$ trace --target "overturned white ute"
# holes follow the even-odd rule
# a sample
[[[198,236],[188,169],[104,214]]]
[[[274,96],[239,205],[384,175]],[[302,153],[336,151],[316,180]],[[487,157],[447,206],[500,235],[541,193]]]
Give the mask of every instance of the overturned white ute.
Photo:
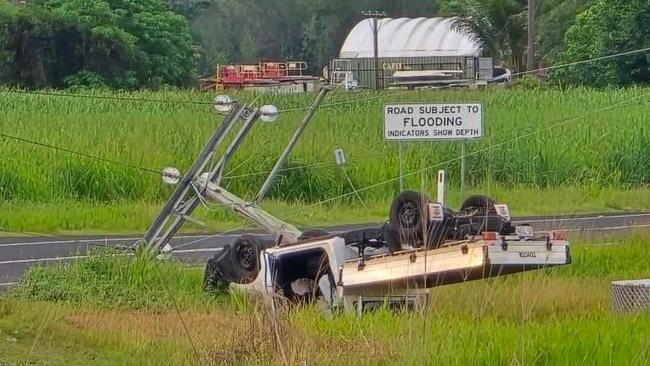
[[[209,289],[223,289],[229,287],[270,296],[282,296],[294,301],[320,301],[331,307],[343,306],[348,310],[362,310],[370,305],[384,304],[415,305],[426,299],[428,288],[570,263],[570,246],[561,232],[533,232],[529,225],[512,227],[507,206],[496,204],[485,196],[471,196],[457,213],[429,201],[419,193],[406,191],[399,195],[392,204],[389,221],[382,226],[329,234],[323,231],[307,231],[294,243],[278,244],[263,240],[256,236],[243,236],[208,262],[205,275],[205,286]]]

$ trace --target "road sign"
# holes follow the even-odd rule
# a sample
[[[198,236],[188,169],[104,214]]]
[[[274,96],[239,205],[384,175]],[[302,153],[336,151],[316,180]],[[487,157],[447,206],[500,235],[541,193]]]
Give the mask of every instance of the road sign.
[[[385,139],[397,141],[430,140],[461,140],[482,138],[483,134],[483,111],[481,103],[432,103],[428,104],[392,104],[384,106],[384,125]]]

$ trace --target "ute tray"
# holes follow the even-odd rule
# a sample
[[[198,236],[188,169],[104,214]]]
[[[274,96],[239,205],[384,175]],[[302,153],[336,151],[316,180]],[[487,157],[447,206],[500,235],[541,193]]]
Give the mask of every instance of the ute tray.
[[[520,238],[516,236],[500,236],[494,240],[474,239],[449,243],[443,247],[435,249],[416,249],[372,256],[346,261],[340,270],[340,281],[345,295],[368,291],[382,293],[417,288],[427,288],[543,268],[571,264],[570,245],[566,240],[554,240],[551,233],[537,234],[532,238]]]

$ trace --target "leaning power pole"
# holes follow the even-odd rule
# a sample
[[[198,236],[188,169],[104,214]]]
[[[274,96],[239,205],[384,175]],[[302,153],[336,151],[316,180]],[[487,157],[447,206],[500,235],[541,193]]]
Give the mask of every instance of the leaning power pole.
[[[382,11],[365,11],[361,14],[373,20],[372,28],[373,36],[373,46],[374,54],[373,52],[374,62],[374,71],[375,89],[383,89],[383,69],[382,71],[381,84],[380,82],[379,71],[380,73],[379,60],[379,53],[378,36],[379,30],[378,23],[378,19],[386,17],[388,15]]]
[[[528,0],[528,27],[527,50],[527,70],[529,71],[535,69],[535,51],[534,47],[535,43],[536,13],[536,0]]]

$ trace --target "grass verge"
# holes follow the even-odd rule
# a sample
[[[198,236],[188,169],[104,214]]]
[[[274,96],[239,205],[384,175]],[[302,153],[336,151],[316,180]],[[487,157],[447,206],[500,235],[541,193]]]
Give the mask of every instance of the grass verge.
[[[140,233],[147,229],[158,213],[160,204],[119,202],[110,204],[103,204],[88,202],[66,202],[55,204],[37,204],[14,202],[0,203],[0,235],[18,235],[22,233],[66,234],[93,234]],[[468,193],[485,193],[509,204],[512,214],[517,216],[569,214],[593,212],[642,211],[650,207],[650,189],[644,187],[625,190],[614,188],[592,187],[565,187],[541,189],[530,187],[504,188],[497,185],[471,189]],[[270,201],[262,205],[265,209],[283,219],[303,227],[320,227],[345,224],[379,222],[387,218],[390,201],[366,201],[367,208],[359,202],[336,203],[314,206],[302,202],[291,203]],[[219,207],[209,211],[200,207],[194,215],[207,225],[201,226],[188,222],[183,229],[188,232],[227,230],[243,226],[242,221],[230,211]],[[458,208],[461,202],[457,189],[449,189],[447,197],[448,206]],[[423,187],[430,197],[436,197],[432,187]]]

